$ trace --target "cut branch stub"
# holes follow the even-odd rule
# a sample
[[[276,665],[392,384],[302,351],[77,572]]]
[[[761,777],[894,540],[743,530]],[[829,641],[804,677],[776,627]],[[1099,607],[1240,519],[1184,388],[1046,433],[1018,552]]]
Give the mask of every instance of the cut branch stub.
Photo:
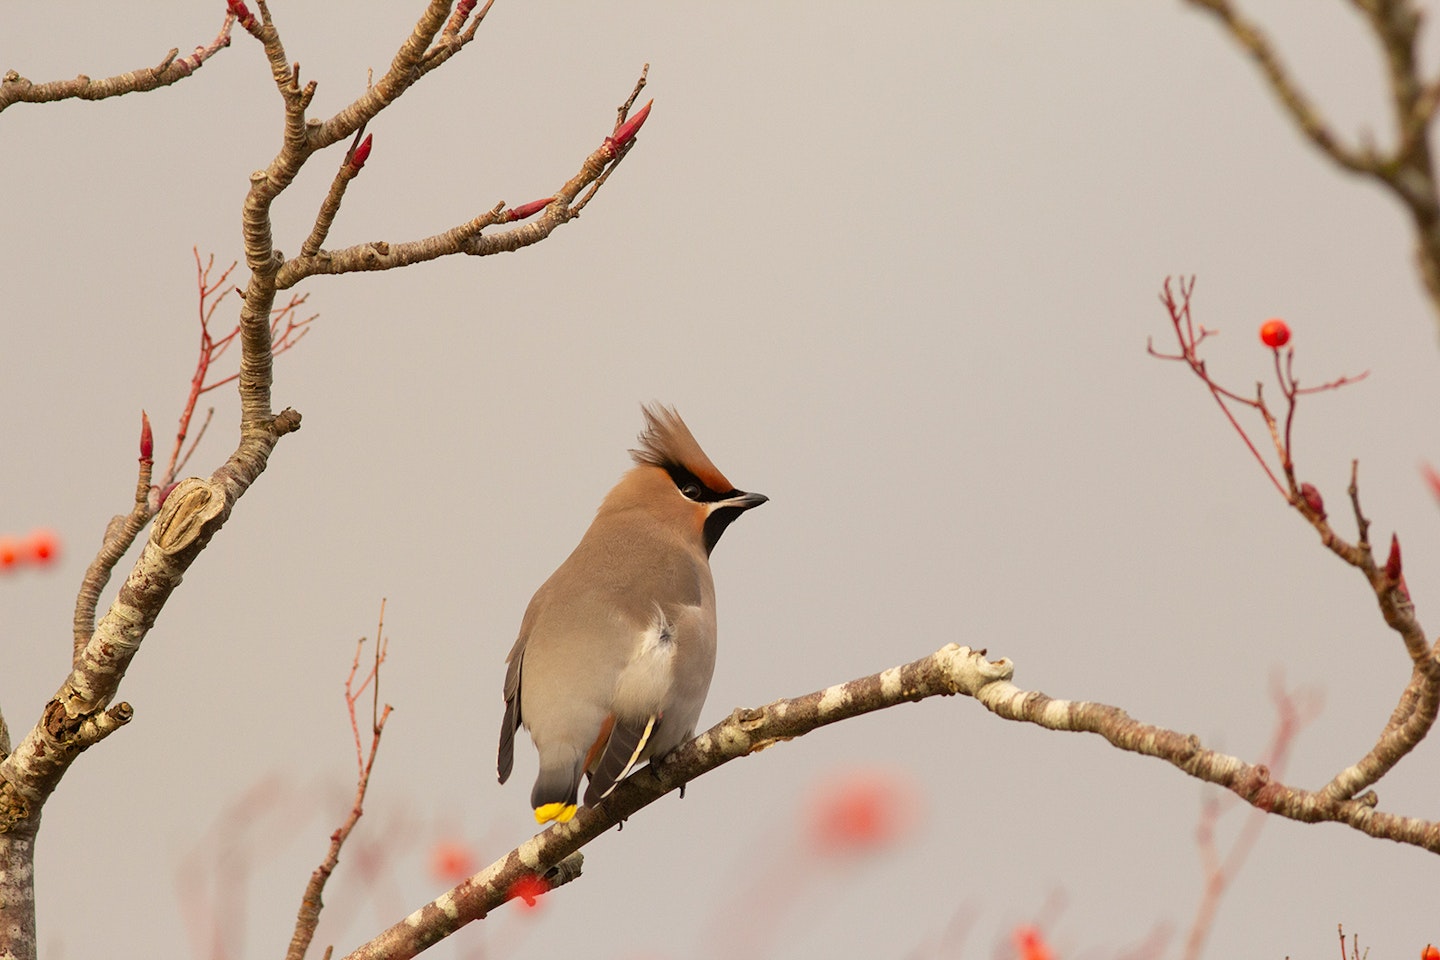
[[[202,547],[216,527],[214,521],[226,512],[227,506],[224,490],[213,486],[210,482],[196,478],[188,478],[180,483],[166,498],[164,505],[154,523],[152,541],[166,556],[173,556],[198,543]]]

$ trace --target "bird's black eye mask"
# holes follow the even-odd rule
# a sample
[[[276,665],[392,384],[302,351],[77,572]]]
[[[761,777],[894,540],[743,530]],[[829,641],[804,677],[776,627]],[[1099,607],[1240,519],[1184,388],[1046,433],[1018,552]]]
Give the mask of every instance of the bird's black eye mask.
[[[678,489],[686,498],[699,503],[714,503],[734,495],[739,491],[718,492],[708,487],[692,472],[677,464],[668,464],[664,468]]]

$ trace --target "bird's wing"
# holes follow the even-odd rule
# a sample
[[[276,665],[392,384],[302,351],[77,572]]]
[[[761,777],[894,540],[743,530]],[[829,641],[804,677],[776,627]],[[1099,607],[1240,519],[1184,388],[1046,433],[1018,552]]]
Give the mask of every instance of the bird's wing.
[[[625,778],[639,761],[654,729],[659,715],[652,715],[644,719],[631,722],[616,721],[598,763],[590,777],[584,800],[585,806],[593,805],[608,796],[619,782]]]
[[[499,783],[504,784],[512,773],[514,756],[514,737],[522,722],[520,690],[520,676],[526,634],[522,632],[509,657],[504,689],[505,708],[500,731],[497,758],[497,770]]]

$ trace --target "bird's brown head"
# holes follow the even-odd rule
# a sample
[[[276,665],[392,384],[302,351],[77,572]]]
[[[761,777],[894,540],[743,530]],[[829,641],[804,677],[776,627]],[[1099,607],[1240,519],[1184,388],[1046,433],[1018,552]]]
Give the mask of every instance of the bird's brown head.
[[[711,551],[726,528],[742,513],[767,501],[765,495],[737,490],[704,452],[674,408],[658,404],[642,405],[645,427],[639,435],[639,447],[630,451],[637,465],[635,480],[649,487],[662,471],[668,487],[689,501],[683,506],[693,517],[707,553]]]

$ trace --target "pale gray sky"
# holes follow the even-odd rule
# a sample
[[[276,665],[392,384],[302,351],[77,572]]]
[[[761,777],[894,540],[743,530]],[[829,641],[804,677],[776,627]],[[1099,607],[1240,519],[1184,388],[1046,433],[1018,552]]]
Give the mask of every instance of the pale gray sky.
[[[530,834],[528,743],[506,789],[493,778],[503,661],[531,592],[569,551],[627,460],[645,399],[672,401],[730,479],[773,500],[735,526],[715,553],[722,651],[703,720],[910,660],[955,640],[1014,659],[1019,684],[1064,697],[1099,699],[1255,759],[1271,732],[1270,674],[1325,691],[1325,711],[1297,744],[1288,780],[1315,788],[1370,747],[1410,672],[1361,578],[1328,555],[1276,495],[1196,381],[1144,352],[1169,331],[1155,296],[1166,274],[1195,273],[1214,373],[1242,390],[1268,371],[1253,330],[1271,314],[1290,319],[1304,381],[1370,369],[1365,384],[1305,401],[1297,428],[1298,467],[1340,515],[1352,456],[1378,539],[1399,528],[1422,623],[1433,620],[1440,520],[1415,465],[1440,459],[1435,437],[1437,338],[1410,263],[1408,226],[1377,189],[1333,173],[1285,123],[1247,60],[1182,3],[500,3],[473,46],[371,124],[376,146],[331,234],[331,243],[412,239],[554,191],[601,140],[645,61],[656,106],[637,147],[579,220],[522,254],[310,282],[315,331],[278,365],[274,398],[306,418],[175,595],[125,681],[135,722],[78,762],[46,810],[38,859],[41,943],[54,956],[138,957],[189,952],[176,877],[227,807],[268,776],[285,789],[246,847],[260,860],[230,918],[243,919],[252,956],[283,950],[301,888],[346,807],[354,757],[338,691],[357,635],[370,633],[383,595],[393,644],[382,693],[394,705],[360,839],[395,828],[394,861],[364,891],[344,860],[319,937],[343,950],[438,892],[424,853],[442,833],[499,854]],[[945,699],[850,722],[726,767],[589,847],[585,875],[524,920],[503,912],[437,954],[699,959],[727,953],[727,930],[760,922],[721,891],[832,868],[788,862],[819,782],[845,768],[879,769],[913,782],[925,819],[895,852],[815,877],[773,926],[768,956],[906,957],[969,905],[979,917],[965,956],[980,956],[1060,889],[1068,902],[1050,934],[1062,957],[1114,956],[1165,920],[1186,929],[1202,888],[1193,832],[1205,790],[1169,767],[1078,738],[1000,722],[971,702]],[[128,506],[141,408],[167,437],[183,399],[196,342],[192,247],[238,258],[240,199],[279,141],[279,102],[257,43],[238,31],[233,46],[177,87],[99,104],[17,105],[2,116],[0,308],[11,330],[0,364],[7,474],[0,530],[54,526],[67,547],[58,571],[0,582],[7,646],[0,699],[12,728],[26,728],[64,675],[73,591],[108,517]],[[1336,922],[1382,957],[1408,957],[1439,936],[1435,857],[1338,828],[1274,821],[1221,909],[1209,956],[1333,956]],[[0,66],[39,80],[125,71],[213,37],[224,9],[217,3],[6,5],[0,18]],[[1345,4],[1249,1],[1340,129],[1384,134],[1379,60]],[[275,2],[276,17],[324,116],[354,97],[409,30],[419,4]],[[1378,787],[1386,809],[1434,818],[1435,750],[1428,745]],[[277,208],[277,243],[296,250],[340,155],[319,157]],[[236,404],[227,390],[192,471],[211,470],[235,436]]]

